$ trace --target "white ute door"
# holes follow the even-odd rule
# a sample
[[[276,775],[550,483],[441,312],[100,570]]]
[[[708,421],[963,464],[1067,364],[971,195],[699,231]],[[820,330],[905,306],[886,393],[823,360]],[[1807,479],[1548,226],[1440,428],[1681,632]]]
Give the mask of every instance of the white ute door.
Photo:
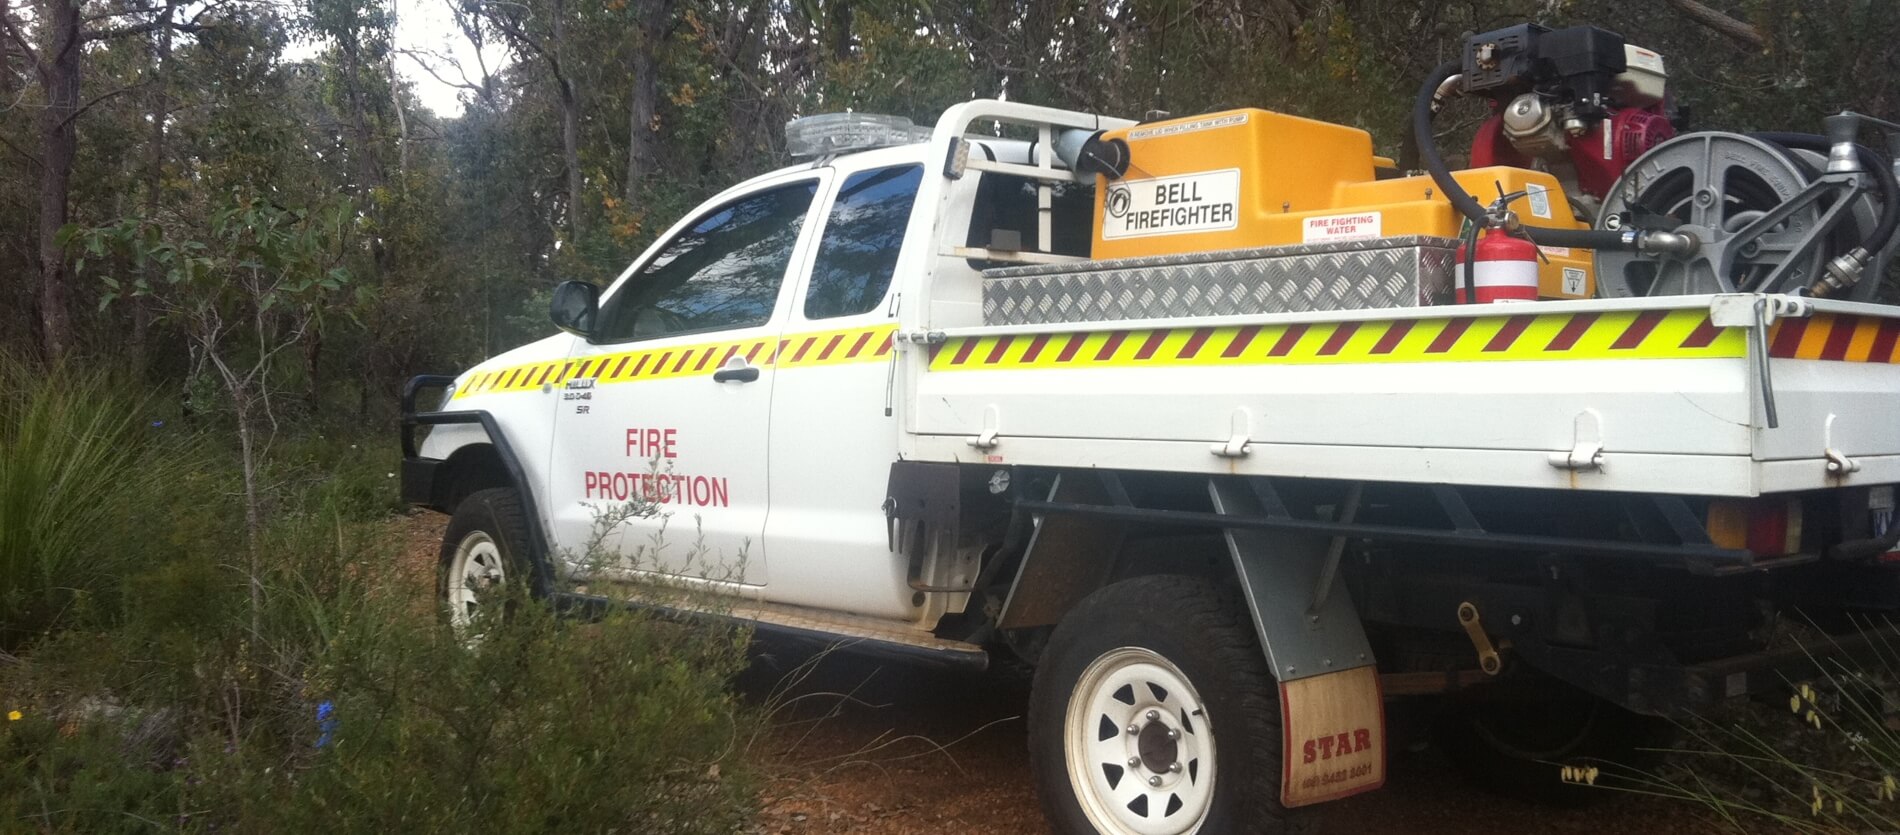
[[[766,592],[770,600],[897,619],[916,617],[904,559],[891,551],[882,504],[898,441],[897,420],[886,412],[892,375],[895,300],[889,291],[924,168],[915,163],[865,170],[837,177],[837,194],[825,211],[808,281],[788,316],[784,337],[790,353],[809,346],[805,361],[793,362],[775,384],[769,451],[771,509],[765,537],[775,565],[774,585]]]
[[[578,340],[561,388],[548,493],[557,547],[579,577],[630,578],[648,572],[762,587],[768,581],[762,539],[768,502],[767,439],[779,335],[791,294],[785,288],[789,266],[800,262],[810,214],[827,172],[811,171],[773,181],[698,212],[615,286],[603,302],[592,339]],[[652,503],[652,515],[628,515],[642,500]]]

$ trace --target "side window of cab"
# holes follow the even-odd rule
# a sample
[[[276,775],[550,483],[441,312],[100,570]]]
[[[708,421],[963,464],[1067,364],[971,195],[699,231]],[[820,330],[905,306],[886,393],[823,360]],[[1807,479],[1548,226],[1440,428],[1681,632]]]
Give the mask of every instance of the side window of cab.
[[[857,172],[845,179],[831,208],[819,243],[803,305],[805,319],[818,320],[871,312],[883,301],[890,285],[922,178],[923,166],[912,164]]]
[[[806,180],[739,197],[700,216],[625,282],[604,304],[594,342],[622,342],[764,325],[771,319],[799,234],[817,190],[816,180]]]

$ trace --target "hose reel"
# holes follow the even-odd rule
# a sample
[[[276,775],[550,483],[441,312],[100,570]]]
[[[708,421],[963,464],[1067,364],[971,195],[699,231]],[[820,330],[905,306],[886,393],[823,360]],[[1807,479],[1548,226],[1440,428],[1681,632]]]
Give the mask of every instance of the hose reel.
[[[1634,228],[1666,230],[1693,236],[1700,244],[1693,253],[1657,255],[1607,249],[1597,252],[1599,295],[1612,298],[1738,292],[1794,293],[1806,291],[1824,278],[1828,264],[1866,239],[1879,223],[1879,203],[1867,190],[1867,180],[1884,175],[1884,171],[1826,173],[1828,158],[1821,153],[1735,133],[1700,132],[1664,141],[1637,160],[1609,191],[1596,225],[1601,231]],[[1877,273],[1846,288],[1838,297],[1859,300],[1871,299],[1881,284]]]
[[[1608,298],[1739,292],[1808,295],[1867,302],[1879,295],[1900,234],[1900,186],[1893,163],[1856,142],[1867,127],[1884,133],[1890,153],[1900,157],[1900,124],[1846,111],[1824,119],[1825,134],[1707,132],[1672,136],[1659,56],[1625,44],[1617,34],[1585,26],[1557,30],[1526,24],[1468,37],[1462,59],[1445,62],[1426,77],[1413,103],[1412,136],[1418,159],[1451,204],[1475,229],[1505,226],[1459,185],[1435,146],[1432,120],[1449,95],[1470,95],[1490,99],[1494,113],[1473,144],[1473,165],[1554,166],[1577,174],[1564,187],[1586,216],[1596,208],[1592,230],[1525,226],[1515,231],[1543,248],[1585,248],[1595,253],[1597,295]],[[1553,107],[1564,113],[1559,137],[1543,116]]]

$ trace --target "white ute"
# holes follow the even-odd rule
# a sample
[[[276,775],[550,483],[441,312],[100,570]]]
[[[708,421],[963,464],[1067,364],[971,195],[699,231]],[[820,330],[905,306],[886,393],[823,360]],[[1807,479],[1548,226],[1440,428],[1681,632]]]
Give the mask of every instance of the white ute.
[[[451,515],[440,584],[449,619],[462,625],[505,583],[551,598],[630,601],[658,579],[715,592],[756,629],[900,660],[981,670],[1002,653],[1034,666],[1029,752],[1052,826],[1065,833],[1278,832],[1310,826],[1318,804],[1384,783],[1387,704],[1428,706],[1451,758],[1497,788],[1545,798],[1579,790],[1558,779],[1563,761],[1632,758],[1679,712],[1779,686],[1813,662],[1808,652],[1763,641],[1775,610],[1814,615],[1900,607],[1893,484],[1900,483],[1900,312],[1848,287],[1790,293],[1774,282],[1799,269],[1804,289],[1858,251],[1870,286],[1881,283],[1888,247],[1854,248],[1876,214],[1886,169],[1811,165],[1779,198],[1840,225],[1818,242],[1793,242],[1794,221],[1744,229],[1780,206],[1709,224],[1691,190],[1676,221],[1635,230],[1583,199],[1567,232],[1599,295],[1566,290],[1517,304],[1453,304],[1453,286],[1483,301],[1486,285],[1455,264],[1457,196],[1442,190],[1303,224],[1346,240],[1291,240],[1103,259],[1110,246],[1177,246],[1171,235],[1218,234],[1310,208],[1286,199],[1261,210],[1247,172],[1162,173],[1158,141],[1214,140],[1276,115],[1254,110],[1153,126],[1092,114],[981,99],[950,108],[929,132],[868,115],[793,125],[818,156],[719,193],[667,231],[604,291],[573,281],[556,290],[552,316],[562,331],[450,377],[417,377],[404,397],[405,498]],[[1506,195],[1464,232],[1479,261],[1505,236],[1529,236],[1554,253],[1541,212]],[[1662,143],[1629,166],[1707,163],[1672,142],[1742,142],[1737,134],[1692,134]],[[1130,238],[1103,239],[1103,215],[1129,210],[1128,188],[1143,215]],[[1441,212],[1449,233],[1401,228],[1410,212]],[[1525,168],[1520,174],[1580,196],[1590,186]],[[1854,653],[1874,637],[1843,633],[1830,651]],[[1169,213],[1168,204],[1212,199],[1229,204]],[[439,406],[418,410],[418,395],[440,388]],[[1473,53],[1510,64],[1475,37]],[[650,501],[657,514],[615,513]]]

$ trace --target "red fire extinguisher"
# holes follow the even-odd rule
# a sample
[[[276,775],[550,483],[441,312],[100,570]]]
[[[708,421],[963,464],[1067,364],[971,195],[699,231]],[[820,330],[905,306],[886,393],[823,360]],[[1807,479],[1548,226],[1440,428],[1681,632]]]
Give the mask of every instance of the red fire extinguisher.
[[[1488,228],[1480,233],[1476,243],[1476,257],[1472,278],[1476,294],[1475,303],[1490,303],[1502,301],[1535,301],[1539,296],[1539,254],[1536,246],[1528,240],[1514,236],[1502,229]],[[1462,243],[1457,249],[1454,281],[1456,304],[1472,303],[1467,297],[1465,263],[1467,256],[1466,246]]]

